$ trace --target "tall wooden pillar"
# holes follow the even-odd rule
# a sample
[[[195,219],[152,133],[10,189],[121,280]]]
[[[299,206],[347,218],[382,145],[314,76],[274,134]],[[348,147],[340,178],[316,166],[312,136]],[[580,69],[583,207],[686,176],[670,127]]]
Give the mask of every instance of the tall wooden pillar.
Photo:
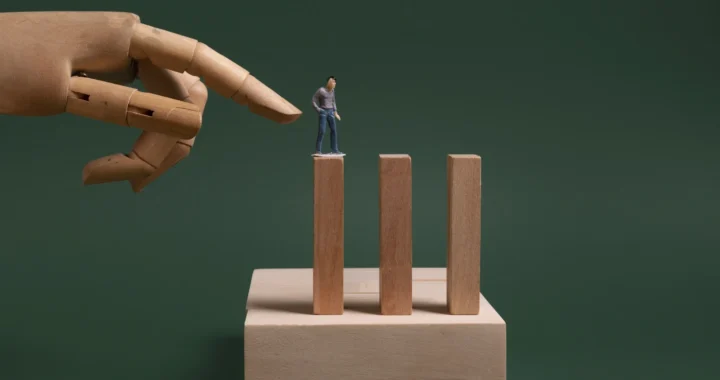
[[[323,156],[314,158],[314,252],[313,287],[313,308],[314,314],[327,315],[336,315],[343,314],[344,306],[343,292],[344,250],[344,161],[343,156]]]
[[[380,303],[381,313],[387,315],[412,315],[412,188],[411,159],[409,155],[403,154],[382,154],[379,159],[379,193],[380,261],[379,265],[380,285]]]
[[[449,155],[447,163],[448,177],[448,191],[447,268],[447,301],[450,314],[465,315],[478,314],[480,306],[480,279],[481,205],[481,157],[476,155]]]

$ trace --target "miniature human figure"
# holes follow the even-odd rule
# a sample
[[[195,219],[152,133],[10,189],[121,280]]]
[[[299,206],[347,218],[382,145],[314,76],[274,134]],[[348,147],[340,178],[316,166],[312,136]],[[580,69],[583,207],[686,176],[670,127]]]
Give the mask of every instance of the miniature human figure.
[[[315,154],[322,154],[322,144],[324,135],[326,130],[326,125],[330,127],[331,147],[331,154],[344,154],[338,150],[338,137],[335,119],[341,120],[340,116],[337,112],[337,108],[335,94],[336,80],[334,76],[329,76],[325,86],[319,88],[315,93],[312,100],[313,105],[319,116],[318,134],[317,136]]]

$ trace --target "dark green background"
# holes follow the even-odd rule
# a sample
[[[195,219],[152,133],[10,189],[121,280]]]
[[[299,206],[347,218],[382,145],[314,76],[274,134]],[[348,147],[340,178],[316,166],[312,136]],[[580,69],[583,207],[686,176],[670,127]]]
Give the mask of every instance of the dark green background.
[[[176,2],[128,1],[102,6],[100,1],[34,1],[3,5],[4,10],[122,10],[138,13],[147,24],[197,38],[236,61],[306,113],[294,125],[276,125],[213,93],[206,110],[204,125],[190,158],[139,194],[132,193],[127,183],[82,187],[80,170],[89,159],[129,150],[139,132],[68,115],[44,118],[0,117],[0,167],[2,174],[0,284],[0,380],[190,379],[224,380],[242,378],[244,308],[251,273],[255,268],[312,266],[312,153],[316,128],[310,97],[329,74],[338,77],[340,145],[346,156],[346,264],[350,267],[378,266],[377,154],[406,153],[413,155],[414,265],[445,266],[446,153],[477,153],[483,156],[482,291],[508,323],[508,379],[717,379],[720,246],[719,106],[720,70],[718,6],[716,1],[325,1],[220,1]]]

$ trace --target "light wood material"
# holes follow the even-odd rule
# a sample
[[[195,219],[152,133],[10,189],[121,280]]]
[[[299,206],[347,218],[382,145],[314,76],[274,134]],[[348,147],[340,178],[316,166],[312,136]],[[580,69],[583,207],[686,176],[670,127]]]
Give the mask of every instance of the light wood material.
[[[378,297],[379,289],[378,268],[346,268],[344,289],[346,307],[343,315],[316,316],[312,312],[312,269],[260,269],[254,271],[249,292],[244,336],[245,346],[245,380],[252,380],[369,380],[506,380],[506,323],[483,296],[477,294],[482,307],[479,315],[451,315],[446,312],[446,268],[413,268],[413,299],[414,309],[412,315],[388,316],[380,315]]]
[[[157,132],[147,131],[143,132],[136,142],[132,152],[128,155],[119,154],[94,160],[87,164],[83,172],[83,183],[88,184],[110,182],[117,180],[127,179],[131,184],[134,191],[138,192],[158,177],[187,156],[196,138],[183,139]],[[146,60],[138,62],[138,75],[146,88],[156,94],[183,101],[184,103],[195,107],[202,113],[206,104],[208,94],[207,89],[198,77],[186,73],[182,74],[155,66],[150,62]],[[109,170],[108,165],[112,165],[116,172]],[[130,175],[136,171],[139,175]]]
[[[49,12],[0,12],[0,50],[6,59],[0,59],[0,114],[27,116],[45,116],[69,113],[118,125],[138,128],[144,131],[130,154],[115,154],[89,162],[83,170],[83,183],[90,184],[130,180],[135,191],[140,190],[187,155],[201,126],[204,105],[207,100],[207,89],[198,78],[204,79],[208,87],[259,115],[282,124],[294,122],[302,112],[259,81],[246,70],[197,40],[143,24],[136,14],[121,12]],[[139,77],[150,93],[146,93],[127,86]]]
[[[344,244],[344,157],[313,157],[314,173],[314,235],[313,310],[315,314],[328,315],[342,314],[344,309],[343,292]]]
[[[152,165],[155,169],[151,174],[143,178],[129,180],[134,191],[138,192],[172,167],[188,156],[196,138],[179,139],[160,133],[144,131],[135,143],[130,156]],[[186,72],[182,74],[174,71],[156,66],[147,60],[139,61],[138,75],[146,88],[157,94],[188,102],[198,107],[202,113],[206,105],[208,94],[207,88],[199,78]]]
[[[480,292],[481,194],[481,158],[476,155],[449,155],[447,160],[448,182],[447,280],[447,300],[449,312],[453,314],[478,314],[480,307],[477,296]]]
[[[380,257],[379,261],[380,301],[381,313],[387,315],[408,315],[412,313],[412,181],[411,158],[408,154],[380,154],[379,159],[379,229]]]
[[[201,116],[199,108],[190,103],[185,102],[149,93],[145,93],[128,87],[83,77],[72,77],[70,81],[70,91],[66,111],[70,113],[102,121],[139,128],[149,131],[164,133],[171,136],[181,138],[193,138],[200,129],[201,121]]]

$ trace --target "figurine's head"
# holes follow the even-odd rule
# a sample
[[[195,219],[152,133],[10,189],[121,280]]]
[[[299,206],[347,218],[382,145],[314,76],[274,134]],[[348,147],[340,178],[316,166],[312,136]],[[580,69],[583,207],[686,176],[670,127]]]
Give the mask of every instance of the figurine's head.
[[[329,90],[333,90],[335,88],[336,84],[336,80],[334,76],[329,76],[331,77],[328,77],[326,86]]]

